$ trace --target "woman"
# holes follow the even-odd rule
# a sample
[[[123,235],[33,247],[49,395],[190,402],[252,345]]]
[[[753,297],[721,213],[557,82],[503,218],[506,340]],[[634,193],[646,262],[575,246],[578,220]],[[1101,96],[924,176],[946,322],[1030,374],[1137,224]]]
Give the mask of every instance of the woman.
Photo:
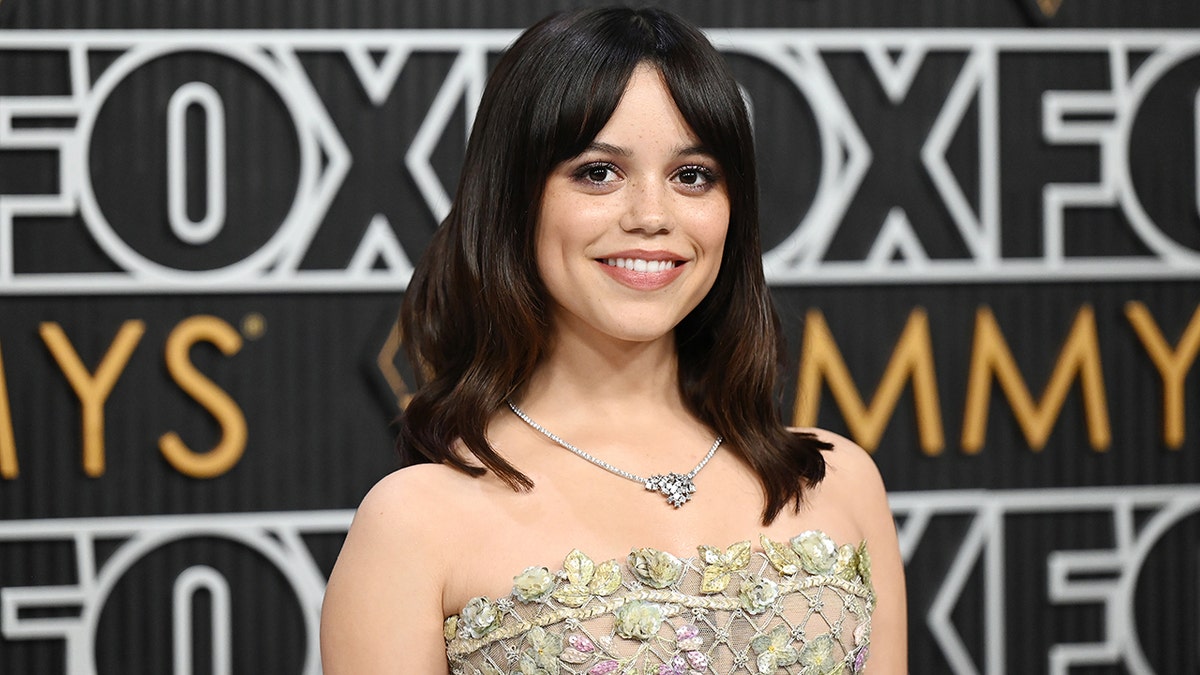
[[[788,431],[780,422],[773,395],[780,351],[777,323],[762,276],[753,152],[745,106],[723,60],[697,30],[660,10],[602,9],[552,16],[526,31],[501,59],[482,96],[455,205],[414,274],[400,319],[412,360],[425,381],[405,411],[400,448],[409,466],[382,480],[363,500],[329,583],[323,611],[322,650],[325,673],[605,673],[860,672],[897,673],[906,670],[903,568],[881,480],[869,456],[849,441],[824,431]]]

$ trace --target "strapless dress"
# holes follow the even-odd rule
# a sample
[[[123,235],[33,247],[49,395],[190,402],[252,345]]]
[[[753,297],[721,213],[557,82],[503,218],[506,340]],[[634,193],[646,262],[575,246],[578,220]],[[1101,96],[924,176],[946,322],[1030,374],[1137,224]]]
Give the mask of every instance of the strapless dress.
[[[511,595],[496,600],[478,596],[444,623],[447,656],[453,675],[651,675],[722,675],[738,673],[824,675],[861,673],[869,652],[872,612],[875,601],[871,585],[870,562],[865,543],[836,545],[828,535],[814,529],[781,543],[760,535],[758,551],[746,540],[723,549],[702,544],[694,557],[682,558],[651,548],[634,548],[624,560],[595,561],[579,550],[570,551],[559,570],[531,566],[515,576]]]

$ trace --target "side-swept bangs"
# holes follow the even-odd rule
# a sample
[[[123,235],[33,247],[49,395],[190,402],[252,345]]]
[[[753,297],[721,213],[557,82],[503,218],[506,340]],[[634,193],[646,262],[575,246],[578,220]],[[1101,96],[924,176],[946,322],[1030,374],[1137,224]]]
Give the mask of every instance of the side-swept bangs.
[[[524,225],[531,230],[536,224],[536,210],[546,178],[558,164],[582,153],[615,112],[635,67],[646,62],[657,67],[682,115],[705,147],[731,176],[730,194],[740,201],[755,201],[744,182],[753,179],[752,143],[743,101],[726,64],[698,30],[659,10],[637,10],[589,12],[553,15],[527,31],[504,56],[492,77],[493,98],[481,103],[477,125],[502,129],[508,141],[507,148],[520,181],[507,181],[519,184],[519,198],[535,207],[525,213]]]

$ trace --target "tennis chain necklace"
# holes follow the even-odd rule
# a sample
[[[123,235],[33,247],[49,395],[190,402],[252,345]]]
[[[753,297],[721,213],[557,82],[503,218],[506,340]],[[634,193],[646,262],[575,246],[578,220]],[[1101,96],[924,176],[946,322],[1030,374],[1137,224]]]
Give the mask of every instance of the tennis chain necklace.
[[[689,472],[685,474],[673,473],[652,475],[648,478],[644,478],[618,468],[576,447],[537,423],[511,401],[507,401],[508,405],[515,415],[531,427],[541,433],[555,443],[582,458],[618,476],[643,485],[646,490],[660,492],[668,503],[677,508],[689,501],[696,490],[693,479],[711,459],[723,441],[722,437],[718,436],[704,458]]]

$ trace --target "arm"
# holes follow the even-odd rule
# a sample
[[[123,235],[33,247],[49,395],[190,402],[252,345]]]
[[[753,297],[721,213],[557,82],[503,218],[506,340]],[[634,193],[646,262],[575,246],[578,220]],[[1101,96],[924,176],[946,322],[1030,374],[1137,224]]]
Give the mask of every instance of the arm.
[[[872,576],[877,599],[877,604],[872,621],[872,653],[868,672],[882,674],[907,674],[907,609],[904,570],[898,544],[895,523],[886,498],[882,481],[872,462],[872,473],[874,481],[866,509],[864,527],[872,560]]]
[[[382,480],[371,490],[360,505],[327,586],[321,617],[321,654],[325,675],[370,675],[386,673],[448,673],[443,641],[442,566],[435,523],[427,516],[437,510],[426,499],[428,492],[407,472],[398,472]]]
[[[823,431],[821,436],[835,445],[834,451],[826,455],[829,467],[838,477],[840,500],[853,515],[864,535],[871,559],[872,580],[877,602],[873,615],[870,653],[866,670],[872,675],[903,675],[907,673],[907,614],[904,569],[899,549],[894,519],[888,504],[883,481],[874,462],[866,452],[850,440]]]

